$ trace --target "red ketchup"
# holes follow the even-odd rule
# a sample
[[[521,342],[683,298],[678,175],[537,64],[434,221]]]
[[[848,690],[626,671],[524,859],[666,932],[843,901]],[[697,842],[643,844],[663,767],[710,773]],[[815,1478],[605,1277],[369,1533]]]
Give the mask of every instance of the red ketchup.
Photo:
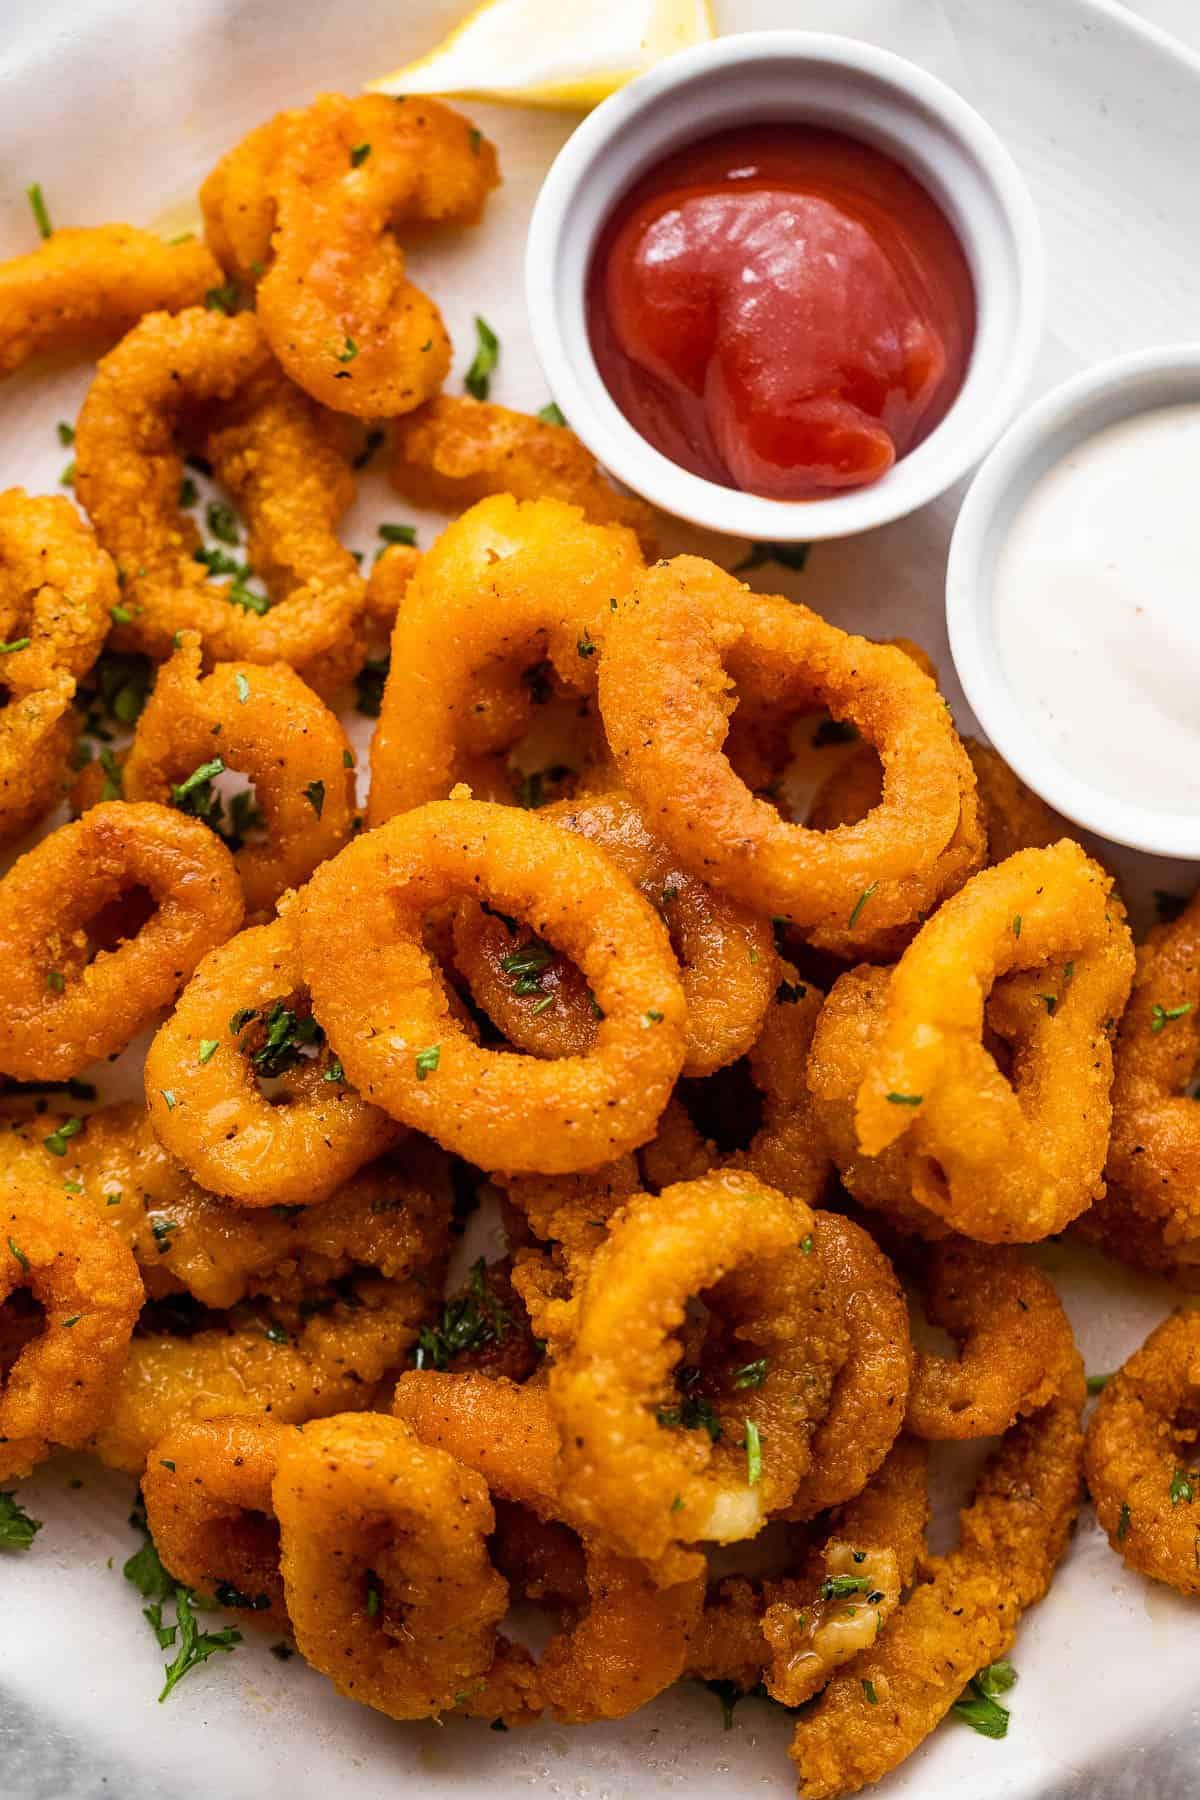
[[[964,252],[948,220],[923,187],[892,158],[837,131],[781,124],[738,129],[705,139],[664,161],[621,199],[601,233],[589,273],[587,299],[590,340],[602,377],[619,406],[640,434],[676,463],[715,482],[779,500],[814,498],[873,482],[934,429],[962,385],[974,333],[975,294]]]

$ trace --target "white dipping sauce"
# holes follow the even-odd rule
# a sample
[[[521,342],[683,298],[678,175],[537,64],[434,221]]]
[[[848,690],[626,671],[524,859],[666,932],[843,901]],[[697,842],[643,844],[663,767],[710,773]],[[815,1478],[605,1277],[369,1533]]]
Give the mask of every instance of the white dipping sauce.
[[[1108,427],[1079,445],[1040,478],[1021,507],[998,558],[993,589],[993,623],[1002,669],[1011,690],[1028,705],[1031,728],[1049,743],[1062,764],[1097,789],[1167,811],[1200,815],[1200,403],[1157,408]]]

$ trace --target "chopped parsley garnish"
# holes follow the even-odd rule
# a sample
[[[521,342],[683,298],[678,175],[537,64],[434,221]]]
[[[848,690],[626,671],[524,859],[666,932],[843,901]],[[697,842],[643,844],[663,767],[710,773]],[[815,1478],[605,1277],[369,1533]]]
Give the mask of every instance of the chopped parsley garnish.
[[[378,527],[378,535],[387,545],[397,545],[414,546],[416,542],[417,527],[410,524],[385,522]]]
[[[6,642],[0,643],[0,655],[12,654],[28,648],[32,641],[30,637],[23,637]]]
[[[242,1008],[235,1012],[230,1019],[229,1030],[231,1035],[238,1035],[250,1021],[257,1017],[257,1010],[253,1008]]]
[[[207,1064],[215,1054],[219,1046],[219,1040],[203,1039],[199,1042],[197,1059],[201,1065]]]
[[[509,1314],[486,1284],[486,1262],[480,1257],[472,1267],[466,1291],[445,1303],[440,1322],[435,1326],[422,1326],[412,1359],[417,1368],[445,1369],[455,1355],[478,1350],[490,1343],[503,1343],[512,1324]]]
[[[346,334],[341,349],[337,352],[336,359],[340,364],[346,364],[354,360],[358,353],[358,347],[356,343],[350,336]]]
[[[110,616],[114,624],[123,625],[131,623],[134,615],[128,607],[117,603],[110,608]]]
[[[864,908],[875,892],[878,884],[873,882],[861,892],[848,919],[848,928],[852,929],[855,925]]]
[[[214,1599],[218,1605],[225,1608],[258,1611],[268,1610],[271,1604],[270,1597],[264,1593],[249,1597],[229,1582],[221,1581],[216,1584],[214,1590]]]
[[[65,978],[62,972],[58,970],[52,970],[47,972],[46,981],[46,987],[49,992],[60,994],[65,990]]]
[[[870,1592],[872,1585],[870,1577],[843,1574],[825,1577],[820,1586],[820,1598],[826,1601],[848,1597],[853,1594]]]
[[[250,690],[248,679],[240,670],[235,676],[235,689],[239,703],[245,705],[249,698]]]
[[[322,815],[325,798],[325,784],[318,779],[306,785],[304,792],[318,820]]]
[[[504,956],[500,961],[500,968],[510,979],[513,993],[517,996],[540,994],[542,977],[547,968],[556,960],[556,952],[539,938],[534,938]]]
[[[418,1082],[423,1082],[429,1074],[436,1072],[440,1063],[440,1044],[426,1047],[417,1052],[415,1058],[415,1067]]]
[[[41,185],[35,182],[26,189],[28,199],[40,237],[44,240],[52,237],[53,229]]]
[[[24,1272],[28,1272],[31,1266],[28,1259],[10,1234],[7,1240],[9,1250]]]
[[[745,559],[733,568],[733,574],[751,570],[772,562],[797,572],[804,570],[809,555],[810,545],[802,543],[791,544],[767,541],[752,543]]]
[[[27,1551],[32,1545],[34,1537],[43,1527],[43,1522],[29,1516],[17,1502],[14,1491],[0,1489],[0,1548],[15,1551]]]
[[[657,1423],[665,1428],[702,1429],[707,1431],[713,1443],[719,1441],[723,1433],[723,1423],[709,1402],[701,1396],[684,1394],[677,1404],[659,1407],[656,1412]]]
[[[1129,1529],[1131,1513],[1128,1503],[1122,1503],[1119,1514],[1116,1536],[1118,1542],[1124,1541]]]
[[[229,603],[260,616],[264,616],[270,609],[271,602],[268,596],[256,593],[245,585],[243,577],[236,577],[231,585],[227,597]]]
[[[465,378],[465,386],[468,392],[479,401],[487,400],[490,389],[490,377],[498,363],[500,351],[499,339],[483,318],[477,315],[475,319],[477,346],[475,356]]]
[[[276,1344],[286,1344],[290,1342],[289,1332],[281,1326],[274,1323],[265,1327],[263,1335],[270,1342]]]
[[[589,632],[585,629],[584,633],[577,641],[577,652],[581,659],[588,659],[595,654],[599,646],[591,637]]]
[[[1177,1469],[1172,1478],[1169,1488],[1169,1497],[1173,1507],[1181,1503],[1191,1503],[1193,1499],[1193,1481],[1195,1477],[1187,1472]]]
[[[1152,1007],[1151,1020],[1151,1031],[1156,1034],[1161,1032],[1167,1024],[1185,1016],[1192,1010],[1191,1003],[1183,1003],[1166,1009],[1160,1003],[1155,1003]]]
[[[803,983],[792,983],[785,980],[780,982],[776,990],[775,997],[776,1001],[783,1004],[794,1004],[806,996],[807,988]]]
[[[1040,994],[1036,997],[1046,1006],[1047,1015],[1053,1017],[1056,1011],[1058,1002],[1057,996],[1050,994]]]
[[[384,655],[368,656],[362,668],[354,679],[356,710],[365,717],[378,718],[380,714],[384,688],[390,665],[390,656]]]
[[[1099,1394],[1113,1377],[1106,1373],[1086,1376],[1086,1386],[1088,1394]]]
[[[482,143],[482,132],[477,128],[473,127],[469,127],[468,132],[468,140],[470,149],[472,154],[479,155]]]
[[[556,426],[566,426],[566,420],[557,403],[551,401],[537,411],[536,417],[543,423]]]
[[[173,1090],[167,1089],[160,1090],[161,1096],[169,1111],[175,1110],[177,1103],[177,1099]]]
[[[566,765],[556,764],[543,769],[530,772],[524,775],[518,784],[516,793],[517,803],[526,810],[536,810],[548,802],[550,797],[546,790],[548,785],[557,786],[572,772]]]
[[[1022,915],[1018,914],[1013,917],[1011,928],[1014,938],[1019,940],[1021,934],[1022,924]]]
[[[206,505],[205,520],[209,532],[222,543],[233,546],[239,545],[240,535],[237,515],[234,509],[228,502],[221,500],[212,500]]]
[[[177,505],[182,509],[189,509],[197,504],[199,496],[199,490],[194,480],[189,475],[185,475],[181,480],[177,498]]]
[[[64,447],[70,447],[75,441],[75,428],[67,421],[58,421],[56,430],[59,442]]]
[[[808,1234],[800,1241],[799,1248],[802,1254],[807,1255],[812,1253],[814,1246],[814,1240],[811,1234]]]
[[[376,1618],[381,1610],[382,1600],[382,1593],[378,1577],[373,1570],[367,1570],[365,1579],[366,1583],[366,1591],[365,1610],[368,1618]]]
[[[162,1623],[162,1603],[157,1603],[145,1609],[146,1615],[164,1648],[174,1645],[178,1634],[178,1651],[173,1661],[165,1667],[165,1683],[157,1699],[163,1703],[183,1677],[202,1664],[216,1652],[231,1652],[242,1640],[242,1634],[231,1626],[216,1632],[198,1631],[194,1617],[190,1589],[176,1585],[174,1592],[176,1615],[176,1625],[163,1628]]]
[[[167,1255],[171,1248],[170,1234],[180,1228],[177,1221],[155,1217],[151,1217],[150,1224],[156,1247],[160,1255]]]
[[[664,1021],[664,1013],[655,1009],[648,1009],[642,1016],[642,1021],[643,1026],[656,1025]]]
[[[304,1058],[306,1047],[323,1043],[323,1032],[314,1018],[300,1015],[278,999],[263,1019],[264,1041],[252,1054],[251,1061],[259,1079],[274,1079],[294,1067]],[[236,1013],[230,1027],[232,1031],[236,1022],[242,1015]]]
[[[870,1679],[862,1678],[862,1686],[865,1697],[868,1703],[873,1706],[877,1704],[877,1694],[874,1684]]]
[[[959,1701],[952,1708],[953,1713],[982,1735],[994,1739],[1006,1737],[1010,1715],[1008,1709],[999,1704],[994,1695],[1008,1690],[1015,1683],[1016,1675],[1010,1663],[1001,1661],[989,1665],[979,1672],[968,1685]]]
[[[209,310],[231,314],[238,304],[238,288],[235,282],[231,280],[208,290],[204,297],[204,305]]]
[[[241,580],[248,578],[250,573],[249,567],[216,546],[200,546],[193,553],[193,559],[205,566],[210,577],[236,576]]]
[[[180,811],[208,822],[219,816],[221,803],[212,790],[212,781],[226,770],[223,759],[219,756],[197,766],[181,783],[172,786],[170,794],[170,805]]]
[[[857,741],[860,735],[857,727],[849,722],[828,718],[821,721],[813,735],[811,742],[813,747],[820,748],[835,744]]]
[[[733,1681],[724,1679],[708,1679],[698,1683],[717,1697],[721,1708],[723,1729],[731,1730],[734,1723],[734,1710],[737,1704],[746,1699],[761,1699],[778,1706],[761,1681],[748,1688],[743,1688]]]
[[[65,1157],[68,1140],[79,1134],[84,1128],[84,1120],[78,1116],[71,1116],[60,1123],[43,1141],[45,1147],[52,1154],[59,1157]]]
[[[360,167],[370,154],[372,145],[368,142],[364,142],[352,147],[350,151],[350,161],[352,169]]]
[[[886,1096],[887,1102],[894,1105],[912,1107],[920,1105],[923,1100],[923,1095],[912,1095],[895,1092],[888,1092]]]
[[[761,1437],[758,1426],[753,1420],[747,1419],[745,1424],[744,1437],[747,1467],[747,1481],[750,1486],[756,1485],[761,1481],[762,1469]]]
[[[343,1066],[339,1058],[334,1058],[322,1076],[324,1082],[332,1084],[343,1083],[345,1079]]]

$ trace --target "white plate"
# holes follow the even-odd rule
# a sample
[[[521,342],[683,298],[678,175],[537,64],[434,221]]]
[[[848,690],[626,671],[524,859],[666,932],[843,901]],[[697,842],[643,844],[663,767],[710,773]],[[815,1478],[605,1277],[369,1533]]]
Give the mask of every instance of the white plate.
[[[503,1736],[462,1722],[401,1728],[340,1699],[297,1660],[281,1666],[253,1642],[189,1678],[163,1709],[155,1705],[162,1658],[118,1569],[134,1543],[124,1523],[131,1483],[64,1459],[38,1474],[27,1495],[46,1525],[31,1555],[0,1562],[0,1791],[7,1800],[150,1800],[208,1791],[229,1800],[391,1800],[397,1794],[455,1800],[487,1788],[501,1800],[532,1794],[616,1800],[685,1791],[700,1798],[794,1793],[784,1717],[748,1702],[726,1735],[711,1696],[683,1688],[623,1724],[567,1732],[551,1725]],[[925,65],[958,87],[1004,135],[1031,183],[1050,253],[1050,334],[1038,373],[1039,388],[1102,356],[1194,335],[1200,212],[1196,165],[1200,60],[1098,0],[729,0],[717,8],[725,30],[800,25],[867,37]],[[431,44],[462,9],[462,0],[139,0],[4,0],[0,81],[0,245],[10,254],[34,241],[22,190],[38,179],[59,222],[147,221],[193,187],[221,150],[267,113],[325,88],[349,88]],[[1125,1574],[1085,1510],[1064,1571],[1019,1636],[1012,1730],[998,1745],[949,1722],[884,1788],[890,1800],[1033,1800],[1193,1793],[1195,1660],[1200,1651],[1200,1611]],[[445,310],[465,367],[477,309],[499,330],[504,350],[495,397],[535,408],[546,400],[526,333],[521,297],[522,231],[538,181],[571,122],[555,115],[472,108],[499,145],[506,181],[480,230],[414,259]],[[956,495],[912,519],[856,542],[818,546],[803,576],[774,576],[843,625],[919,638],[937,658],[957,708],[942,621],[942,566]],[[1051,1245],[1043,1258],[1061,1279],[1091,1369],[1111,1368],[1173,1303],[1171,1292]],[[74,413],[88,376],[78,368],[0,389],[0,483],[53,488],[65,459],[52,426]],[[1189,885],[1187,871],[1118,853],[1112,858],[1134,900]],[[368,547],[378,517],[414,517],[378,484],[365,492],[347,540]]]

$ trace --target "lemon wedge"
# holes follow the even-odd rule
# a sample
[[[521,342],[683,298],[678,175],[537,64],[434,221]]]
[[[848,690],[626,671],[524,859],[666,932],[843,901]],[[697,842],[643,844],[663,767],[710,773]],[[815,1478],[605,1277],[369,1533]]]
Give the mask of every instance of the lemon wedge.
[[[443,42],[425,56],[366,84],[369,90],[395,95],[443,94],[519,104],[572,109],[590,108],[668,55],[716,36],[710,0],[517,0],[484,0]]]

